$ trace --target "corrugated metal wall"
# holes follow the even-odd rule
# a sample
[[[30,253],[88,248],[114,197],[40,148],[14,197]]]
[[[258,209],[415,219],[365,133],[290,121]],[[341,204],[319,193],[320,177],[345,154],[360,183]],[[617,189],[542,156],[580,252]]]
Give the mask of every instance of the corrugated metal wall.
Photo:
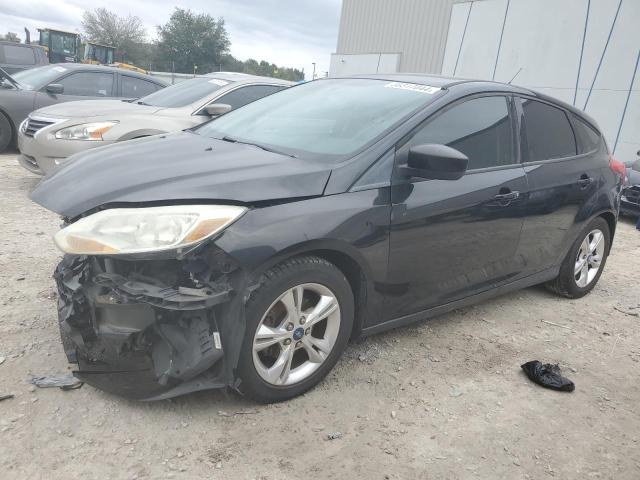
[[[399,72],[416,72],[439,73],[441,69],[451,13],[451,7],[457,0],[343,0],[336,54],[401,53]]]

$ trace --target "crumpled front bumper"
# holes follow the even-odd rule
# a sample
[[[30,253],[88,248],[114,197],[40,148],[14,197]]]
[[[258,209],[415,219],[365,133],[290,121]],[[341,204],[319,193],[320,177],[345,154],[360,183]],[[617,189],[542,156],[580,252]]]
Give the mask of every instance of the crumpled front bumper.
[[[167,398],[198,390],[223,387],[232,383],[231,369],[225,367],[219,316],[232,303],[233,293],[229,275],[214,269],[216,262],[203,258],[128,261],[117,259],[66,255],[58,266],[54,276],[59,291],[58,311],[61,334],[65,352],[70,362],[79,364],[74,375],[83,381],[98,388],[134,399],[153,400]],[[234,269],[227,263],[221,262],[226,270]]]

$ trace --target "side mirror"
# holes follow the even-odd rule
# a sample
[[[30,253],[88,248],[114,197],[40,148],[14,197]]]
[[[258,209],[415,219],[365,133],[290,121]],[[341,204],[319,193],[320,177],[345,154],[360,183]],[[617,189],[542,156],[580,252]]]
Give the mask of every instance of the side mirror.
[[[419,177],[427,179],[452,180],[456,180],[462,177],[468,168],[468,157],[461,152],[445,145],[435,144],[425,144],[412,147],[408,153],[408,166],[403,168],[403,173],[411,177]]]
[[[232,110],[231,105],[219,103],[215,103],[205,107],[205,110],[208,115],[213,117],[222,115]]]
[[[61,84],[50,84],[46,86],[46,90],[48,93],[55,94],[63,94],[64,90],[64,86]]]

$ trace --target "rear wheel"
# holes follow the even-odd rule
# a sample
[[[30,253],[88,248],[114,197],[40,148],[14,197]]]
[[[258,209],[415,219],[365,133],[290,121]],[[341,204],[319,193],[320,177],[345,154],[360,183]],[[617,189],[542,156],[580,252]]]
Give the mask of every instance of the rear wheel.
[[[604,269],[610,246],[610,233],[608,224],[602,217],[597,217],[590,222],[577,238],[561,266],[560,273],[556,279],[546,284],[547,288],[559,294],[569,298],[579,298],[590,292],[598,281]]]
[[[301,257],[284,262],[264,274],[259,288],[252,293],[246,307],[247,326],[240,357],[237,373],[240,380],[239,389],[245,395],[259,402],[268,403],[282,401],[301,394],[316,385],[333,367],[347,344],[353,323],[354,309],[353,295],[349,284],[343,273],[332,264],[318,257]]]
[[[13,136],[13,129],[10,121],[4,114],[0,113],[0,153],[6,150],[10,144],[12,140]]]

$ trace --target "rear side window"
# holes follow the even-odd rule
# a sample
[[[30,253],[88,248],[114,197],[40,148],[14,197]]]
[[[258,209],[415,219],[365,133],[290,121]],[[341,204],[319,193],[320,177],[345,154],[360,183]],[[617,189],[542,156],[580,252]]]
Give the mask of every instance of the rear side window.
[[[121,96],[127,98],[139,98],[151,94],[160,88],[158,85],[152,82],[129,76],[121,75]]]
[[[62,79],[59,83],[64,86],[64,95],[103,97],[112,96],[113,84],[113,74],[109,73],[93,72],[81,72],[74,73]]]
[[[575,137],[567,116],[563,110],[538,101],[522,99],[522,106],[524,113],[524,120],[523,153],[525,161],[540,161],[573,156],[577,154]]]
[[[512,126],[509,114],[509,105],[505,96],[491,96],[472,99],[456,105],[443,112],[420,129],[410,141],[410,146],[425,144],[443,144],[458,150],[466,155],[469,159],[469,170],[492,167],[516,163],[513,146]]]
[[[241,107],[261,98],[268,96],[284,88],[284,87],[268,85],[253,85],[251,86],[241,87],[226,94],[214,100],[212,103],[217,103],[228,104],[234,109]]]
[[[4,45],[0,48],[2,48],[4,55],[5,63],[9,64],[20,65],[35,65],[35,56],[33,50],[30,48],[19,46],[8,45]]]
[[[598,132],[585,122],[573,114],[573,123],[574,129],[578,143],[578,149],[579,153],[587,153],[597,149],[600,142],[600,136]]]

